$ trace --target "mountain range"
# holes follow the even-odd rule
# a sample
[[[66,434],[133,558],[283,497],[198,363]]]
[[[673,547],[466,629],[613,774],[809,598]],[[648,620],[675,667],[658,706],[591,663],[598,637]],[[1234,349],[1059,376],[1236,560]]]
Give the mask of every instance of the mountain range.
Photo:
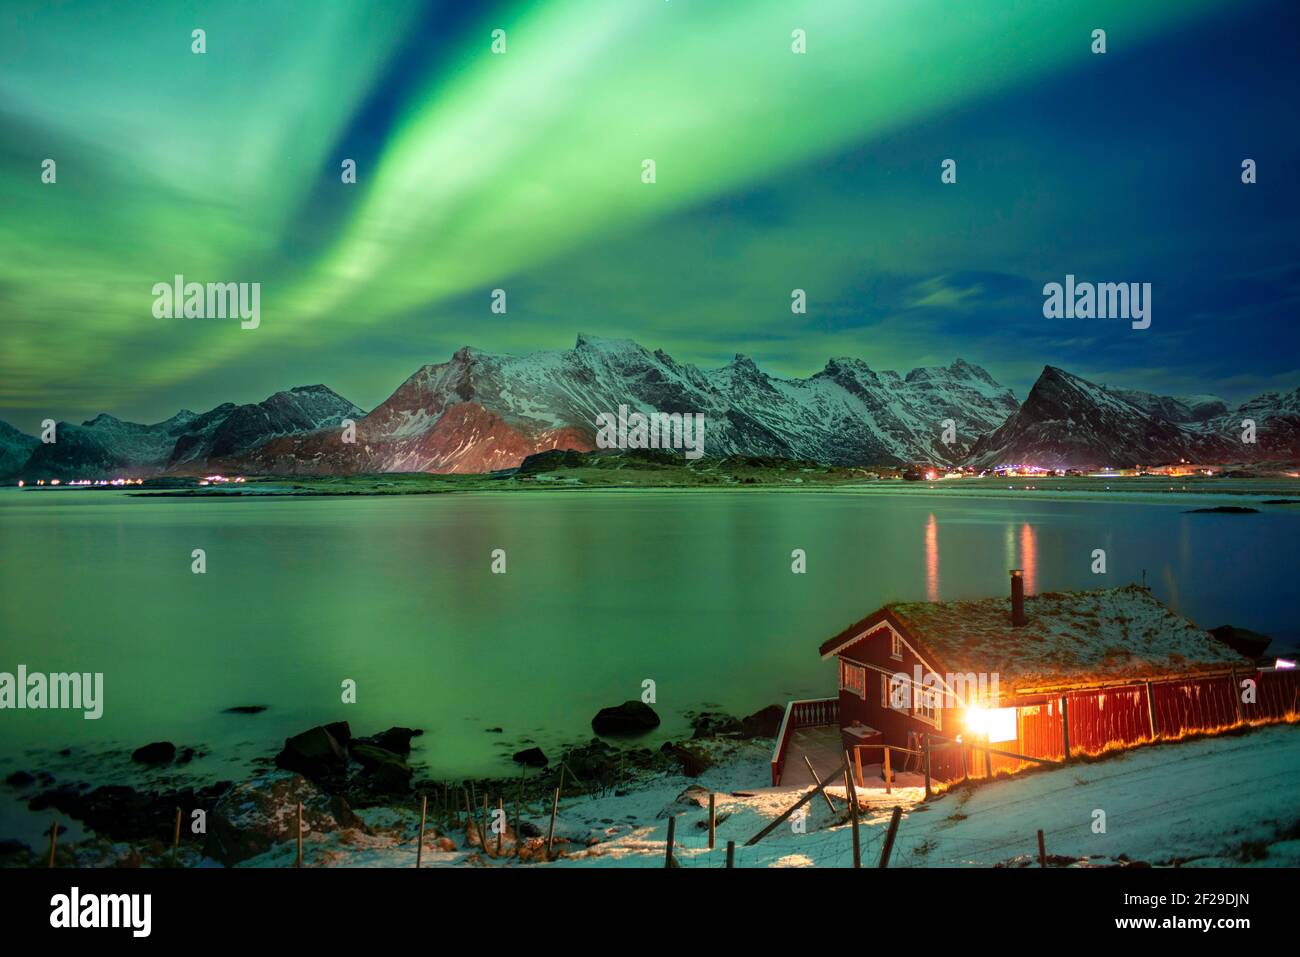
[[[983,369],[964,360],[902,373],[873,370],[859,358],[834,358],[808,379],[771,377],[741,354],[721,368],[702,369],[632,342],[581,335],[573,348],[506,357],[463,347],[447,362],[422,366],[369,414],[323,385],[294,387],[253,405],[226,403],[200,415],[186,410],[152,426],[126,422],[104,413],[83,424],[57,423],[55,442],[46,444],[0,421],[0,474],[31,479],[205,474],[216,471],[256,474],[349,474],[404,471],[477,473],[515,467],[528,455],[553,449],[594,449],[597,416],[627,406],[632,412],[703,413],[706,425],[704,452],[712,457],[739,454],[811,460],[835,465],[968,464],[982,467],[1019,462],[1050,467],[1149,464],[1177,461],[1238,462],[1300,459],[1300,392],[1266,393],[1232,410],[1215,395],[1169,396],[1108,388],[1048,365],[1022,404]],[[1242,442],[1243,419],[1255,421],[1256,443]]]

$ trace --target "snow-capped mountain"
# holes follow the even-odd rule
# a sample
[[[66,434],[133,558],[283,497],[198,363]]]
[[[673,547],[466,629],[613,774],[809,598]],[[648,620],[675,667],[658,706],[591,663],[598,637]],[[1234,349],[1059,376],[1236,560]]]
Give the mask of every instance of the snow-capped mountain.
[[[1048,467],[1130,466],[1187,460],[1214,463],[1300,459],[1300,391],[1264,394],[1234,409],[1212,395],[1170,396],[1108,388],[1051,366],[1045,368],[1022,406],[984,370],[963,360],[907,372],[875,371],[859,358],[835,358],[807,379],[770,376],[742,354],[720,368],[702,369],[632,342],[582,335],[573,348],[508,357],[463,347],[446,362],[422,366],[369,415],[322,385],[297,387],[250,405],[224,404],[199,415],[185,409],[163,422],[144,426],[103,414],[80,425],[59,423],[57,443],[46,445],[0,422],[0,474],[69,478],[221,471],[260,474],[350,474],[393,471],[480,473],[517,466],[529,455],[554,449],[595,449],[598,415],[628,412],[700,413],[705,417],[704,454],[768,456],[842,465],[876,465],[917,463],[991,465],[1025,463]],[[1244,419],[1254,422],[1256,444],[1243,443]],[[356,421],[354,436],[342,427],[348,419]]]
[[[81,425],[57,422],[54,442],[44,444],[32,438],[29,457],[6,471],[30,478],[106,478],[166,473],[199,474],[223,457],[240,455],[276,436],[334,426],[346,417],[359,418],[363,411],[322,385],[296,387],[276,394],[259,403],[243,405],[225,403],[201,415],[184,409],[165,421],[148,425],[124,421],[104,412]]]
[[[1048,365],[1044,369],[1020,409],[1001,426],[979,440],[970,451],[970,464],[986,467],[1004,464],[1031,464],[1043,467],[1119,467],[1187,461],[1208,463],[1289,460],[1300,457],[1300,389],[1288,394],[1266,393],[1231,410],[1216,396],[1163,397],[1133,390],[1110,389]],[[1243,442],[1246,419],[1255,423],[1255,443]]]
[[[904,376],[891,372],[875,372],[859,359],[832,359],[822,371],[806,379],[784,379],[763,374],[751,359],[740,355],[721,369],[703,370],[632,342],[582,335],[573,349],[538,352],[519,357],[493,355],[467,347],[457,351],[449,362],[422,367],[357,425],[356,443],[344,443],[341,430],[290,436],[263,444],[241,463],[245,471],[350,473],[384,471],[480,472],[515,466],[527,455],[556,448],[594,449],[598,415],[627,406],[630,411],[704,414],[706,455],[766,455],[842,464],[959,461],[978,435],[1000,424],[1017,407],[1014,397],[983,370],[960,360],[947,367],[916,369]],[[944,444],[945,420],[951,420],[955,441]]]

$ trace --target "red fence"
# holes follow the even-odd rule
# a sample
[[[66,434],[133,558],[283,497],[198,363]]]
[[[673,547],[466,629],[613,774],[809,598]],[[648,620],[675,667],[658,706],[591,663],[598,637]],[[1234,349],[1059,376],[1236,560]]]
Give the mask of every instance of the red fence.
[[[789,732],[799,728],[838,725],[838,697],[832,698],[789,701],[778,733],[771,765],[773,787],[778,786],[785,759],[785,754]]]
[[[1240,721],[1280,720],[1300,710],[1300,670],[1268,671],[1237,673],[1235,685],[1233,675],[1186,679],[1070,693],[1060,698],[1017,708],[1019,742],[994,743],[993,748],[1022,753],[1026,756],[1059,760],[1065,756],[1064,716],[1068,714],[1070,752],[1096,752],[1108,747],[1133,745],[1141,741],[1234,725]],[[1023,761],[993,755],[986,766],[984,751],[952,745],[931,751],[931,773],[936,780],[951,781],[968,776],[983,776],[987,771],[1018,770]],[[1248,678],[1255,682],[1253,699],[1237,704],[1241,696],[1250,696],[1239,685]]]

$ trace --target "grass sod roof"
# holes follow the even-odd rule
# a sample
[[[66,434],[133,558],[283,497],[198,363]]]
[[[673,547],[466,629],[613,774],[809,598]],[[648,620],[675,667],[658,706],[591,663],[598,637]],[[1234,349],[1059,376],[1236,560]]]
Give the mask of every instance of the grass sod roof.
[[[1156,599],[1149,590],[1136,584],[1121,587],[1086,591],[1044,593],[1025,597],[1026,624],[1018,629],[1010,624],[1010,599],[1006,597],[966,601],[898,603],[885,606],[913,638],[938,659],[934,664],[951,672],[997,673],[1002,694],[1045,688],[1106,683],[1130,679],[1253,668],[1253,663]]]

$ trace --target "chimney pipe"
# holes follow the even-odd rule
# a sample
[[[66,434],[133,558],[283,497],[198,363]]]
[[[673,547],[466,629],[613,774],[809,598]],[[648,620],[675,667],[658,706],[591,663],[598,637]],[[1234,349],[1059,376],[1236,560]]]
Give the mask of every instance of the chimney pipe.
[[[1011,579],[1011,622],[1014,627],[1020,627],[1026,624],[1027,620],[1024,611],[1024,583],[1021,569],[1012,569],[1010,573]]]

